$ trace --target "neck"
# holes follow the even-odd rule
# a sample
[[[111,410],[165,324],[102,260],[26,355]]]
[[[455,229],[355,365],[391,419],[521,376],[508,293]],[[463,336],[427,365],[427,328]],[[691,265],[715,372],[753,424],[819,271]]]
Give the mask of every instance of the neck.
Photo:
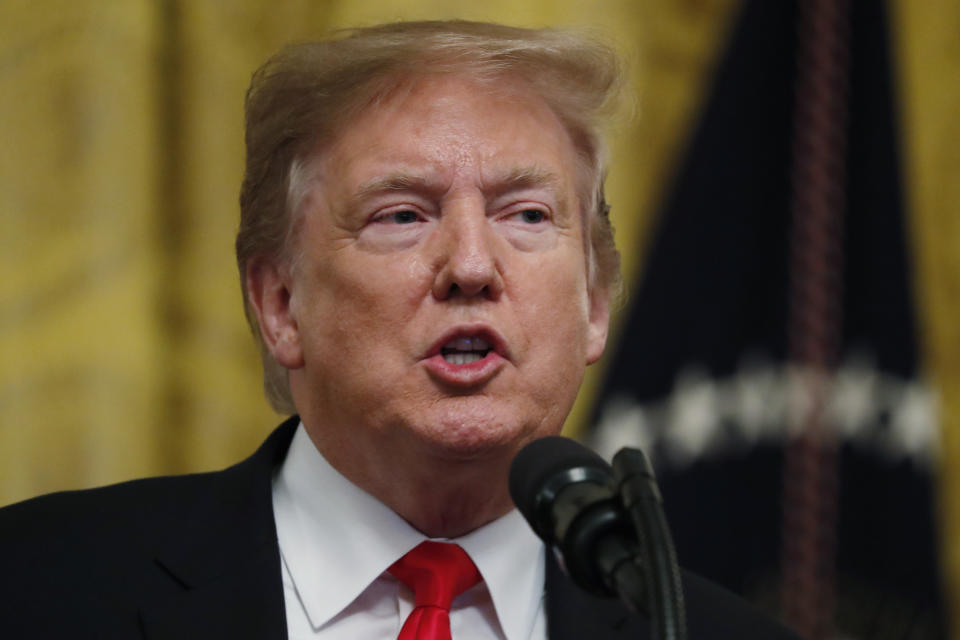
[[[332,466],[353,483],[382,502],[423,534],[432,538],[452,538],[464,535],[508,513],[514,507],[509,495],[507,480],[512,456],[509,452],[489,452],[465,458],[445,455],[426,446],[394,447],[358,447],[356,442],[348,444],[328,441],[308,428],[308,432],[314,444]]]
[[[390,484],[372,489],[372,493],[414,527],[429,537],[455,538],[464,535],[504,515],[514,507],[508,493],[506,481],[507,469],[484,468],[478,473],[477,465],[468,470],[450,468],[443,472],[408,478],[405,483]]]

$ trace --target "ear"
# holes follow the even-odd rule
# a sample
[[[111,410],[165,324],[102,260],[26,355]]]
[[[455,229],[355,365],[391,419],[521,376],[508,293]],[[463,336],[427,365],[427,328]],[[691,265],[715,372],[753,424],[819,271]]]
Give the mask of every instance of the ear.
[[[589,314],[587,340],[587,357],[586,364],[590,365],[599,360],[604,351],[609,329],[611,298],[609,289],[605,287],[594,287],[589,294]]]
[[[245,276],[246,292],[257,321],[262,338],[269,352],[279,364],[288,369],[296,369],[302,367],[304,363],[297,320],[291,310],[291,279],[289,275],[289,269],[277,264],[277,260],[267,257],[258,257],[247,263]]]

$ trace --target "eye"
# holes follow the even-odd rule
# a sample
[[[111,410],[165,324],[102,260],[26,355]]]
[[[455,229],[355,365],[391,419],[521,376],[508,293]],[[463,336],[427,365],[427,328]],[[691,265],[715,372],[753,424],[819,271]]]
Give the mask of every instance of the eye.
[[[402,209],[383,214],[375,218],[375,222],[384,223],[388,223],[400,225],[409,225],[420,221],[421,217],[417,212],[409,209]]]
[[[546,218],[542,211],[534,209],[525,209],[519,213],[519,216],[522,221],[529,224],[536,224],[541,222]]]
[[[547,207],[530,203],[516,205],[508,209],[501,220],[518,231],[526,233],[531,232],[539,232],[544,231],[552,220],[551,210]]]

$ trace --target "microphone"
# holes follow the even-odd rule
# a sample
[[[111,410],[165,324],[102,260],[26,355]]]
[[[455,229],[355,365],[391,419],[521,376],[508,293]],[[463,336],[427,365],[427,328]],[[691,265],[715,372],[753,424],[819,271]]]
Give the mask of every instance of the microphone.
[[[512,499],[534,531],[559,557],[562,567],[577,585],[596,595],[621,597],[632,610],[646,611],[645,583],[639,565],[639,545],[629,518],[620,505],[617,486],[612,468],[594,452],[568,438],[550,436],[530,442],[516,456],[511,466],[509,477],[509,488]]]

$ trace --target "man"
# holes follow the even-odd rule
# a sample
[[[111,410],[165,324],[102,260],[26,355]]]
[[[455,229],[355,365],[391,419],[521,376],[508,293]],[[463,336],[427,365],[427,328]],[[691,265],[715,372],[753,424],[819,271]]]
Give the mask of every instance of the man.
[[[237,251],[248,316],[262,346],[267,394],[279,411],[298,415],[280,427],[251,459],[220,473],[134,482],[94,491],[46,497],[9,508],[0,518],[0,542],[7,553],[0,567],[7,627],[32,637],[443,638],[616,638],[646,633],[646,621],[613,602],[591,598],[568,583],[512,506],[506,489],[507,469],[518,450],[533,439],[560,432],[587,366],[601,357],[619,265],[602,193],[603,164],[598,122],[618,84],[615,58],[608,48],[565,32],[456,22],[394,24],[359,30],[337,40],[293,46],[271,59],[254,76],[247,100],[247,159]],[[691,577],[687,585],[693,637],[781,637],[778,627],[749,615],[735,599]],[[457,556],[456,588],[442,605],[423,607],[418,548]],[[422,635],[428,618],[439,635]]]

